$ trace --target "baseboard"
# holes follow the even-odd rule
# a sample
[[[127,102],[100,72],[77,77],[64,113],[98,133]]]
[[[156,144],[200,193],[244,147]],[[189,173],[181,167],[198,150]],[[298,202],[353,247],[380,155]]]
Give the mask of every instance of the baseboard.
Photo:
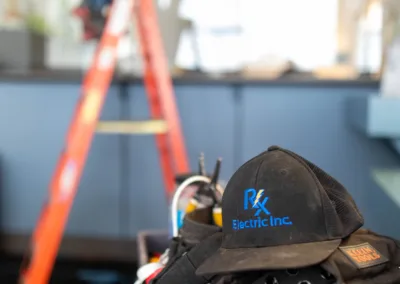
[[[99,262],[108,261],[136,263],[137,261],[137,248],[135,239],[124,240],[118,239],[96,238],[69,236],[64,236],[59,252],[59,258],[83,261],[92,261]],[[26,253],[31,236],[24,234],[1,234],[0,239],[0,252],[4,254],[13,255],[23,255]]]

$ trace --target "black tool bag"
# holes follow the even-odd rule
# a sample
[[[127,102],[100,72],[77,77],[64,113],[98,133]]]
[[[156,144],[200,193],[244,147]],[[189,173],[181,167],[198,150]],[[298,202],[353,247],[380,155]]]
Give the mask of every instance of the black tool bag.
[[[197,276],[195,272],[198,266],[209,257],[217,251],[221,244],[222,238],[221,228],[212,224],[212,208],[202,208],[194,211],[186,215],[181,229],[179,237],[173,238],[169,247],[168,260],[166,266],[151,283],[156,284],[188,283],[198,284],[209,283],[212,277],[207,277]]]
[[[172,239],[169,249],[169,259],[164,269],[152,280],[151,284],[226,284],[230,283],[235,284],[318,284],[330,284],[334,283],[331,276],[319,266],[300,270],[289,270],[253,272],[228,275],[196,276],[195,272],[202,262],[212,255],[220,248],[223,235],[219,227],[212,225],[212,208],[199,209],[185,216],[182,228],[180,230],[180,236]]]
[[[388,237],[382,236],[365,229],[360,229],[342,241],[340,247],[324,262],[317,266],[295,270],[285,270],[262,272],[253,272],[243,273],[235,275],[225,276],[220,284],[318,284],[400,284],[400,244],[398,241]]]
[[[182,227],[179,231],[179,237],[174,237],[171,241],[168,254],[169,258],[167,265],[171,262],[174,258],[179,257],[185,252],[189,251],[193,247],[217,232],[221,232],[221,228],[212,224],[212,207],[207,207],[209,208],[198,209],[186,215],[185,215]]]
[[[368,230],[360,229],[344,240],[340,246],[321,266],[327,271],[334,275],[338,284],[400,284],[400,245],[398,241],[394,239],[380,235]]]
[[[283,270],[263,272],[257,272],[259,271],[238,274],[238,275],[233,274],[233,275],[226,276],[217,284],[335,284],[336,280],[334,276],[329,273],[319,266],[307,267],[309,268]]]
[[[220,228],[211,224],[212,212],[210,208],[197,210],[186,216],[179,237],[173,240],[170,247],[169,261],[166,266],[151,283],[156,284],[249,284],[400,284],[400,243],[392,238],[381,236],[368,230],[360,229],[342,241],[340,247],[325,261],[319,265],[308,268],[272,271],[256,271],[227,275],[205,276],[197,276],[195,272],[202,262],[215,253],[221,245],[223,235]]]
[[[332,277],[325,271],[319,267],[310,268],[299,270],[287,270],[264,272],[254,272],[229,275],[197,276],[195,272],[202,262],[215,253],[221,245],[223,235],[220,228],[211,224],[212,220],[212,208],[199,209],[185,216],[184,222],[180,232],[180,237],[174,238],[171,243],[169,250],[169,260],[166,266],[151,283],[156,284],[210,284],[208,283],[223,284],[233,283],[242,284],[302,284],[332,284]],[[301,282],[303,281],[313,281],[311,282]]]
[[[194,273],[203,261],[213,255],[220,246],[222,241],[222,233],[220,232],[213,235],[202,242],[196,245],[178,257],[176,257],[170,261],[167,265],[157,276],[151,283],[154,284],[171,284],[176,283],[187,284],[199,284],[212,283],[214,276],[198,276]]]

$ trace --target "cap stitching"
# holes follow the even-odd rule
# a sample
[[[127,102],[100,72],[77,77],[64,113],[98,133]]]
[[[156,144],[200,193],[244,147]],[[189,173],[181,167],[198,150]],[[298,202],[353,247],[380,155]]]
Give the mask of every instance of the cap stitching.
[[[283,152],[289,155],[304,166],[309,173],[310,173],[318,188],[321,202],[321,204],[324,208],[323,199],[321,195],[321,191],[320,184],[318,179],[307,164],[303,161],[294,155],[289,151],[288,151],[281,149],[279,149]],[[327,228],[325,210],[322,210],[323,212],[325,222],[324,223],[326,233],[330,238],[330,235]]]
[[[263,159],[262,158],[261,162],[260,162],[255,175],[255,185],[256,189],[260,189],[258,187],[258,175],[262,165],[263,164],[265,160]]]
[[[256,159],[263,155],[268,153],[270,151],[265,151],[252,158],[243,164],[238,168],[238,170],[251,162]]]
[[[233,175],[229,180],[225,188],[228,188],[230,184],[233,177],[237,171],[245,166],[256,159],[263,155],[267,153],[269,151],[265,151],[252,158],[239,167]],[[222,197],[222,202],[223,204],[226,194],[227,191],[226,190]],[[257,172],[258,174],[258,169]],[[257,178],[256,179],[257,181]]]
[[[222,249],[230,251],[231,250],[239,250],[237,249],[244,250],[251,250],[259,248],[275,247],[288,246],[293,246],[305,244],[329,243],[340,240],[341,242],[341,239],[328,239],[330,240],[314,241],[304,241],[296,243],[288,244],[277,244],[265,246],[249,247],[230,248],[227,248],[221,247]]]

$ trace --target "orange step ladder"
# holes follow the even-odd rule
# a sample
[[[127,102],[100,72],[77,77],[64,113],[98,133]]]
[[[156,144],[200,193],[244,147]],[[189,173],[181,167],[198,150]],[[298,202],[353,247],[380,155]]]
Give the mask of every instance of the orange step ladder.
[[[49,196],[32,237],[28,254],[22,265],[19,284],[44,284],[48,283],[62,238],[63,233],[76,193],[94,133],[145,134],[151,133],[156,135],[156,144],[159,151],[162,170],[167,196],[171,196],[175,186],[175,174],[190,172],[173,89],[158,25],[156,12],[152,0],[114,0],[107,21],[104,31],[97,48],[91,65],[83,81],[82,93],[67,134],[65,145],[50,184]],[[102,122],[98,121],[114,72],[117,56],[117,47],[119,40],[125,32],[133,14],[136,22],[144,65],[144,80],[150,107],[150,113],[153,120],[140,122],[126,121],[114,121]]]

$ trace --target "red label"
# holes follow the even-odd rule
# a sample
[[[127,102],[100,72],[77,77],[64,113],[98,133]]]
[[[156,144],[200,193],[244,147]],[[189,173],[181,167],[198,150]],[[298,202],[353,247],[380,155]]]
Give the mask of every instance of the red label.
[[[146,280],[146,284],[150,284],[151,281],[157,276],[159,272],[161,272],[163,268],[160,268],[158,269],[149,276]]]

